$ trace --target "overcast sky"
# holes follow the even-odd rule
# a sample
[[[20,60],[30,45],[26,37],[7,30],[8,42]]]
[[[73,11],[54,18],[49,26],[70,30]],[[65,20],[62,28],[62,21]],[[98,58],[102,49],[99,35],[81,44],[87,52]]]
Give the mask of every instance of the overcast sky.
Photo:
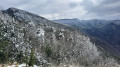
[[[0,0],[0,9],[6,9],[12,7],[18,8],[24,10],[37,14],[51,20],[60,19],[69,18],[67,19],[74,18],[78,18],[82,20],[89,19],[120,19],[120,0]]]

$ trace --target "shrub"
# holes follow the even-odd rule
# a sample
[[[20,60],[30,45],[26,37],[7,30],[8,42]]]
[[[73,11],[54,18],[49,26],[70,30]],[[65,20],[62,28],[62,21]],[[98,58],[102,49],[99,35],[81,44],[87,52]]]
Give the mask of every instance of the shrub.
[[[53,54],[53,51],[49,45],[47,45],[44,47],[44,51],[46,55],[46,56],[51,58]]]

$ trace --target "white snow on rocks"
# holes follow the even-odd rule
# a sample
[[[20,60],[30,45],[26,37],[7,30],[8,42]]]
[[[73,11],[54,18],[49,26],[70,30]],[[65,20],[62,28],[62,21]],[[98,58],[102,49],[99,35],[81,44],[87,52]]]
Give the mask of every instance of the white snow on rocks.
[[[37,33],[38,38],[39,37],[44,36],[44,30],[40,28],[38,28]]]

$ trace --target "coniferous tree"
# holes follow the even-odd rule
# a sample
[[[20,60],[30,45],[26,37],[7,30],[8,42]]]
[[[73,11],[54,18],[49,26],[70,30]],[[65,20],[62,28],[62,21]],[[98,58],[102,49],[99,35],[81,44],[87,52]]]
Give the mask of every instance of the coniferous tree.
[[[29,60],[28,56],[27,51],[25,51],[24,62],[26,63],[26,67],[27,67]]]
[[[33,67],[35,63],[35,57],[33,48],[32,47],[31,52],[29,59],[28,65]]]
[[[8,57],[9,53],[9,50],[8,50],[10,43],[11,42],[7,41],[3,40],[4,41],[0,41],[0,63],[5,63],[9,61],[9,55]]]
[[[20,51],[17,55],[17,62],[19,63],[23,63],[24,56],[22,51]]]

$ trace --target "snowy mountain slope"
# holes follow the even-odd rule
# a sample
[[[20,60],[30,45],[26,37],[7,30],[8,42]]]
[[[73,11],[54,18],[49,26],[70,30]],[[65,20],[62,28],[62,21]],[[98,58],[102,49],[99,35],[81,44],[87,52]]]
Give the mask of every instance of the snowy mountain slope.
[[[8,8],[10,9],[0,11],[0,30],[1,36],[0,41],[2,42],[4,41],[11,42],[7,44],[9,49],[8,48],[9,61],[25,62],[27,62],[22,60],[20,61],[18,59],[18,54],[20,54],[20,57],[22,52],[23,54],[23,56],[21,57],[29,58],[31,57],[31,52],[33,52],[35,56],[35,60],[37,65],[51,65],[49,64],[56,65],[62,65],[77,64],[89,67],[102,66],[104,67],[111,66],[118,64],[116,59],[115,58],[111,56],[106,54],[98,48],[97,48],[95,44],[91,42],[89,37],[83,35],[78,31],[75,29],[71,28],[71,27],[56,23],[34,14],[18,9],[14,8]],[[12,49],[14,50],[11,50]]]
[[[86,20],[72,19],[62,19],[60,20],[55,20],[56,22],[68,25],[81,31],[88,35],[96,38],[105,42],[106,42],[106,44],[102,44],[100,45],[101,47],[106,49],[108,51],[115,55],[117,55],[120,59],[120,37],[119,39],[120,33],[120,20],[100,20],[96,19],[92,20]],[[100,43],[102,42],[95,42],[99,44]],[[96,40],[95,38],[94,42]]]

